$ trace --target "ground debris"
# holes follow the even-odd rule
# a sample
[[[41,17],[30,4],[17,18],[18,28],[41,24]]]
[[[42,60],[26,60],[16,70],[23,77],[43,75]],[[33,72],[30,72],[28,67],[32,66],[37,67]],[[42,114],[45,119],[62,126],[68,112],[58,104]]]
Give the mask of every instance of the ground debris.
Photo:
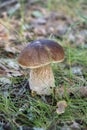
[[[56,110],[57,114],[61,115],[61,114],[65,112],[65,108],[67,107],[67,104],[65,100],[57,102],[57,106],[58,108]]]
[[[67,88],[62,87],[55,90],[55,93],[58,98],[58,96],[61,97],[65,97],[65,90],[66,92],[69,96],[71,95],[79,97],[87,97],[87,86],[80,86],[82,87],[77,87],[71,88],[73,87]]]

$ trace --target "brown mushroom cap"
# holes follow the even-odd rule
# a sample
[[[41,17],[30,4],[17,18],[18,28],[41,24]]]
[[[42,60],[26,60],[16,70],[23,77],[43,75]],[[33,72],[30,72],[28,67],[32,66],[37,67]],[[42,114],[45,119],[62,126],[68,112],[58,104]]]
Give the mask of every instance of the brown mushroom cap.
[[[41,40],[36,40],[30,43],[23,49],[18,58],[18,62],[22,67],[31,68],[36,68],[52,63],[60,62],[63,61],[64,57],[64,53],[63,48],[59,44],[52,40],[40,39]]]

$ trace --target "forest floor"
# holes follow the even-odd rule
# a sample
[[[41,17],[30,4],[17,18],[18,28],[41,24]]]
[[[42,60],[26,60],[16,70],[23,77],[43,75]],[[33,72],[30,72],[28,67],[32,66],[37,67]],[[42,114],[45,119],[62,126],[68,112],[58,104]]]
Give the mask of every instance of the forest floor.
[[[15,0],[6,0],[8,1],[3,0],[0,4],[0,130],[87,130],[87,0],[81,0],[77,1],[75,0],[71,1],[67,0],[68,1],[62,0],[49,0],[45,1],[41,0],[23,0],[19,1]],[[65,58],[63,62],[56,64],[52,64],[52,68],[54,73],[56,90],[54,94],[50,96],[45,96],[45,102],[40,95],[33,95],[30,90],[28,81],[29,75],[28,70],[21,69],[17,61],[18,56],[23,48],[30,42],[37,39],[45,39],[51,39],[56,41],[63,46],[65,54]]]

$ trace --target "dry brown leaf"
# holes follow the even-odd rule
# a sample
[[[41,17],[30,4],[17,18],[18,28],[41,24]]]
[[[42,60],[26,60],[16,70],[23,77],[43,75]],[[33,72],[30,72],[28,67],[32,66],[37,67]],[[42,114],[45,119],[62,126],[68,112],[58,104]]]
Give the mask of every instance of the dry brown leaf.
[[[0,76],[6,76],[7,72],[5,70],[1,70],[0,68]]]
[[[65,108],[67,107],[67,102],[65,100],[57,102],[57,106],[58,108],[56,110],[57,114],[59,114],[59,115],[65,112]]]
[[[9,59],[2,59],[1,57],[0,62],[0,76],[3,77],[7,76],[10,77],[14,76],[15,77],[23,75],[19,70],[19,66],[15,60]]]
[[[8,40],[8,32],[5,26],[4,25],[0,23],[0,41],[5,40],[3,41]]]
[[[34,33],[39,36],[46,36],[47,34],[46,29],[45,31],[45,27],[40,27],[38,26],[34,28]]]
[[[73,87],[68,88],[60,87],[62,88],[57,88],[55,91],[55,95],[58,97],[65,97],[67,93],[67,95],[74,95],[78,97],[87,97],[87,86],[79,86],[81,87],[77,87],[71,88]],[[66,91],[66,94],[65,93]]]

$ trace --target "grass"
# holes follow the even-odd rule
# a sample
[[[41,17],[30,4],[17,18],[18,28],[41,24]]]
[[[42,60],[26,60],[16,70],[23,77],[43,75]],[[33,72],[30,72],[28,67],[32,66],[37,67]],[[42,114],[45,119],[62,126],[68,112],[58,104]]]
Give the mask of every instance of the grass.
[[[80,4],[84,2],[85,2],[85,0],[81,1],[82,0],[79,0],[79,3],[78,0],[72,0],[74,1],[66,0],[62,0],[62,2],[59,0],[53,0],[55,1],[51,0],[47,0],[49,1],[46,3],[48,10],[53,11],[51,10],[57,11],[61,11],[66,14],[70,15],[72,17],[77,16],[77,10],[81,10],[81,5]],[[72,11],[71,9],[72,7]]]
[[[4,94],[0,94],[0,115],[4,121],[10,122],[11,124],[12,129],[16,130],[20,125],[29,126],[34,127],[32,126],[39,127],[43,127],[47,129],[50,125],[54,122],[58,125],[54,126],[58,128],[59,124],[63,123],[61,124],[63,124],[68,121],[80,120],[80,122],[83,122],[83,125],[87,125],[87,99],[85,98],[76,98],[78,97],[73,98],[68,96],[66,92],[66,94],[65,98],[59,98],[53,99],[53,104],[49,103],[51,102],[45,103],[43,102],[40,97],[36,96],[37,97],[32,97],[29,92],[24,91],[23,95],[20,94],[15,97],[11,92],[13,90],[9,90],[9,95],[5,96],[2,95]],[[65,58],[65,61],[59,65],[59,67],[56,65],[53,66],[54,73],[56,82],[56,85],[58,85],[62,83],[63,86],[67,87],[71,87],[70,81],[71,82],[73,87],[78,87],[84,85],[84,84],[87,85],[87,83],[84,81],[87,79],[81,80],[80,81],[79,76],[77,76],[72,74],[72,79],[70,76],[70,70],[62,64],[68,64],[68,58]],[[84,67],[87,65],[86,59],[85,58],[87,54],[87,50],[86,52],[85,48],[83,52],[82,49],[78,48],[70,48],[70,60],[72,64],[71,66],[73,65],[77,65],[77,64],[83,67],[83,72],[85,73]],[[56,112],[56,105],[55,101],[57,102],[61,100],[66,100],[68,104],[68,106],[66,109],[64,114],[60,115],[59,116]],[[14,78],[14,80],[12,80],[13,84],[15,84],[15,85],[19,84],[24,80],[19,78]],[[68,57],[68,48],[65,48],[66,52],[66,56],[64,57]],[[58,124],[58,121],[59,122],[61,123]],[[11,89],[13,89],[12,86]],[[67,81],[69,80],[70,82]],[[82,125],[81,127],[83,127]]]
[[[8,90],[6,96],[4,93],[3,95],[2,86],[0,89],[1,90],[0,95],[0,121],[4,122],[5,123],[9,122],[11,126],[12,130],[17,130],[17,128],[21,126],[38,127],[42,127],[48,130],[49,130],[51,126],[55,130],[61,130],[61,127],[68,122],[72,122],[75,121],[80,122],[82,128],[84,128],[87,124],[87,98],[82,98],[75,95],[73,96],[69,96],[66,91],[65,93],[65,97],[58,97],[60,96],[54,97],[52,96],[50,97],[51,101],[47,102],[47,103],[42,100],[40,96],[38,96],[32,97],[32,96],[26,87],[24,91],[24,88],[21,94],[20,92],[21,88],[25,87],[26,86],[24,81],[28,77],[15,77],[11,78],[12,83]],[[64,45],[65,39],[62,40],[65,52],[65,59],[63,63],[60,63],[52,66],[54,72],[55,80],[56,87],[64,86],[65,90],[70,87],[74,87],[87,86],[87,60],[86,55],[87,57],[87,49],[85,48],[68,45],[68,47],[65,43]],[[66,100],[68,107],[66,108],[64,113],[60,115],[57,114],[56,111],[57,106],[56,105],[59,100]],[[52,1],[50,0],[48,2],[48,9],[52,9],[56,6],[56,2],[59,2],[61,6],[59,7],[63,9],[64,8],[67,12],[69,11],[72,4],[72,2],[67,4],[71,4],[68,6],[65,4],[66,7],[62,7],[62,3],[63,4],[67,2],[63,0],[63,3],[59,1],[56,0],[53,7]],[[82,75],[74,75],[72,72],[72,67],[75,66],[82,67]],[[24,22],[24,14],[22,10],[21,14],[22,20],[20,31],[21,35],[23,32],[22,28],[21,28]],[[78,5],[78,1],[74,1],[76,4],[76,9]],[[18,93],[17,91],[15,95],[14,92],[17,87],[18,89]],[[82,17],[86,23],[86,18]],[[21,11],[23,7],[22,6]],[[70,14],[71,15],[72,11]]]

